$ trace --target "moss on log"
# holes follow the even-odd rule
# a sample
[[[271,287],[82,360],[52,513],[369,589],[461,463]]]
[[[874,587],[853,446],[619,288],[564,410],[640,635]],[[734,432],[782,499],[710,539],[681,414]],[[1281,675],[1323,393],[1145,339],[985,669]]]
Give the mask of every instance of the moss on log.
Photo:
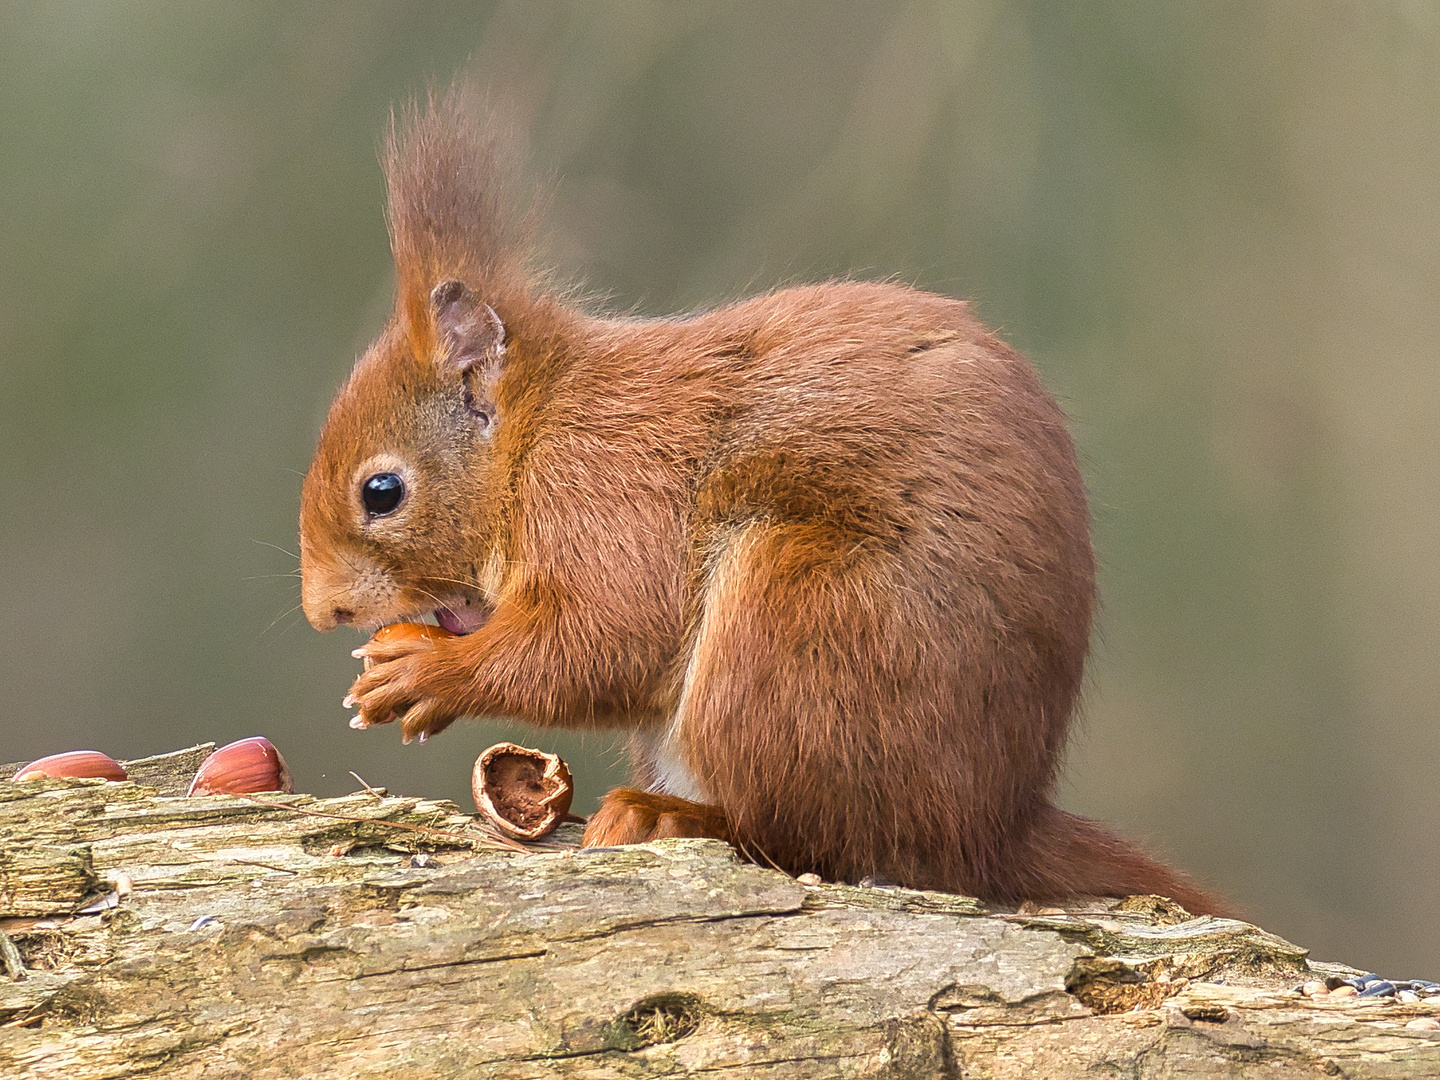
[[[1440,1010],[1373,999],[1315,1002],[1289,989],[1316,972],[1352,971],[1308,962],[1303,950],[1243,922],[1188,917],[1166,902],[1142,899],[1044,911],[994,910],[968,898],[905,890],[805,884],[740,860],[721,842],[686,840],[618,850],[575,850],[573,836],[518,851],[450,804],[364,791],[338,800],[293,796],[176,798],[136,782],[0,782],[0,924],[18,956],[0,976],[0,1075],[80,1080],[141,1076],[226,1078],[359,1077],[650,1078],[702,1074],[719,1077],[1440,1077],[1440,1031],[1407,1029],[1406,1022]]]

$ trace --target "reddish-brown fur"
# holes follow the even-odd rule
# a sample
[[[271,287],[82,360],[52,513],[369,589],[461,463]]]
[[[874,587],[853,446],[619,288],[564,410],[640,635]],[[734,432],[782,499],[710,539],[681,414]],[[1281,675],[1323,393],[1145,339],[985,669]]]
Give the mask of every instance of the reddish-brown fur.
[[[870,876],[1006,901],[1142,893],[1170,894],[1193,911],[1218,910],[1204,892],[1095,824],[1056,809],[1049,801],[1081,679],[1094,605],[1094,569],[1083,486],[1063,416],[1029,365],[975,319],[964,303],[891,284],[840,282],[785,290],[691,317],[659,321],[594,317],[555,294],[525,263],[524,230],[509,227],[494,196],[494,154],[454,94],[407,118],[385,158],[399,287],[396,314],[335,401],[305,485],[300,525],[305,611],[316,627],[373,626],[447,607],[481,625],[467,636],[366,647],[374,664],[351,688],[362,727],[399,718],[406,740],[438,732],[461,715],[507,715],[545,726],[631,729],[642,788],[613,791],[588,827],[587,844],[627,843],[660,835],[721,835],[783,869],[851,881]],[[431,289],[458,280],[504,323],[504,353],[439,311]],[[363,475],[384,467],[407,477],[406,500],[394,515],[368,519],[358,500]],[[484,362],[470,368],[455,361],[468,341]]]

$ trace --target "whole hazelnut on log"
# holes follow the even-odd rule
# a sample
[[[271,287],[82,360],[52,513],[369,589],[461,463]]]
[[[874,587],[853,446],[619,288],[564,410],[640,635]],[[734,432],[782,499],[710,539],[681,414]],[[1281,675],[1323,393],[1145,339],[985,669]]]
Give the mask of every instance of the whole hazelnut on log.
[[[191,796],[269,792],[292,793],[293,787],[288,766],[279,752],[268,739],[256,736],[230,743],[216,750],[203,763],[195,775],[187,794]]]
[[[573,781],[566,763],[558,756],[503,741],[485,750],[476,761],[472,775],[472,792],[477,808],[505,835],[518,840],[537,840],[552,833],[568,814],[573,796]]]
[[[399,622],[380,627],[371,637],[368,644],[383,645],[399,642],[418,641],[422,640],[432,643],[458,636],[440,626],[423,623]],[[369,657],[364,657],[364,669],[369,670],[375,662]]]
[[[117,761],[102,753],[91,750],[78,750],[46,756],[21,767],[14,775],[13,780],[27,780],[45,777],[58,778],[101,778],[112,781],[123,781],[128,779],[126,771]]]

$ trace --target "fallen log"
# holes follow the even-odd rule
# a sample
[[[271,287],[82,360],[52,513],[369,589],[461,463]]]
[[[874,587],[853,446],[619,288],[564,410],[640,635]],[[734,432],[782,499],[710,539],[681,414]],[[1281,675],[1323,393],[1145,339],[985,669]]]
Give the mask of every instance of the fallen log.
[[[1242,921],[1191,917],[1160,898],[1014,911],[935,892],[803,882],[741,860],[719,841],[679,840],[616,850],[577,850],[573,825],[543,844],[517,845],[450,804],[368,790],[332,800],[302,795],[178,797],[207,748],[194,748],[155,768],[126,762],[132,782],[42,780],[0,783],[0,1076],[86,1080],[103,1077],[675,1077],[700,1073],[720,1077],[1440,1077],[1440,1005],[1354,996],[1302,997],[1297,983],[1358,975],[1355,969],[1309,961],[1304,950]]]

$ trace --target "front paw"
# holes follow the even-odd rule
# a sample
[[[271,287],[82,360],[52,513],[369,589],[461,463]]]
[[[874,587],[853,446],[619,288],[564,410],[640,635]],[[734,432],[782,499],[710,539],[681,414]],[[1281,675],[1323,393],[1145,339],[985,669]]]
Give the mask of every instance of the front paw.
[[[344,701],[345,706],[359,709],[350,722],[353,728],[362,729],[400,719],[403,742],[422,741],[448,727],[464,711],[436,689],[443,685],[437,648],[442,639],[432,634],[386,634],[384,629],[353,654],[366,662],[366,669],[355,681]]]
[[[584,847],[602,847],[641,843],[664,838],[684,837],[732,840],[727,819],[722,808],[669,795],[618,787],[607,794],[598,809],[588,820],[582,841]]]

